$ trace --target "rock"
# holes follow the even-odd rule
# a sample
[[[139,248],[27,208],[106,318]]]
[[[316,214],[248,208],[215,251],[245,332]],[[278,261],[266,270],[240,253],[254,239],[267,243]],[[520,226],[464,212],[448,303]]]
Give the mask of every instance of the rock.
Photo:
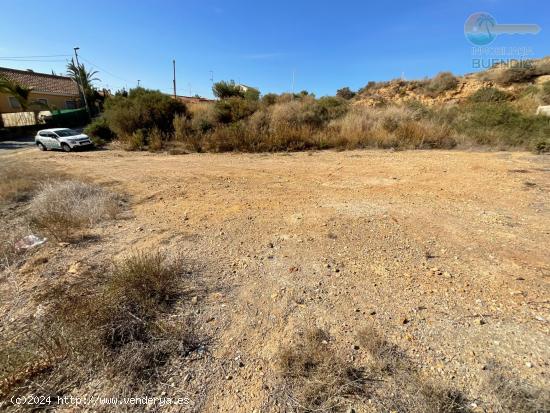
[[[78,272],[80,268],[80,262],[75,262],[69,266],[68,273],[74,274],[78,273]]]
[[[483,325],[487,323],[486,322],[483,318],[479,318],[478,317],[477,322],[479,325]]]
[[[199,297],[195,296],[191,298],[191,302],[194,306],[195,305],[198,303],[198,298]]]
[[[532,368],[533,366],[534,365],[530,362],[526,362],[525,365],[527,368]]]
[[[377,314],[375,310],[371,310],[369,313],[369,315],[373,316]]]

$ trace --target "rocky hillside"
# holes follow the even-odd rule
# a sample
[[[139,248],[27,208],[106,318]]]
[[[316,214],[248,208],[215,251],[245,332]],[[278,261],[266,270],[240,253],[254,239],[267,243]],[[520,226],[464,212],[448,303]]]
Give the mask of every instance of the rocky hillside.
[[[531,61],[527,67],[510,67],[496,66],[486,71],[469,74],[459,77],[447,72],[440,73],[432,79],[414,80],[408,81],[400,79],[396,79],[386,82],[371,82],[359,91],[355,99],[355,104],[367,106],[377,106],[390,103],[401,104],[416,101],[428,106],[463,102],[480,89],[492,87],[508,93],[512,99],[518,99],[528,94],[536,96],[544,83],[550,81],[550,56],[545,58]],[[540,100],[539,104],[549,104]]]

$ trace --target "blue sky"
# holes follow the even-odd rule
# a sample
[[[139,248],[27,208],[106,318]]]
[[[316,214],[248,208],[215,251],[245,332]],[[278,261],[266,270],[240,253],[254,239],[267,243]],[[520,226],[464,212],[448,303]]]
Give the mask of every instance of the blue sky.
[[[102,84],[114,89],[135,86],[140,78],[141,85],[169,92],[172,87],[172,58],[177,60],[178,94],[211,96],[210,70],[214,72],[214,80],[229,79],[258,87],[263,93],[290,91],[294,70],[296,92],[305,89],[320,95],[333,94],[340,87],[360,88],[371,80],[387,80],[404,75],[406,79],[421,78],[445,70],[460,74],[472,71],[472,47],[464,37],[463,29],[466,18],[472,13],[483,11],[491,13],[499,23],[537,23],[543,30],[537,35],[500,36],[490,47],[527,47],[533,51],[532,57],[550,56],[550,2],[539,0],[475,0],[419,1],[405,0],[367,1],[361,0],[317,1],[212,1],[208,0],[172,1],[70,1],[0,0],[0,9],[3,16],[0,26],[0,66],[47,72],[64,72],[67,56],[31,58],[26,61],[5,59],[23,56],[71,55],[74,46],[79,46],[83,63],[96,66]]]

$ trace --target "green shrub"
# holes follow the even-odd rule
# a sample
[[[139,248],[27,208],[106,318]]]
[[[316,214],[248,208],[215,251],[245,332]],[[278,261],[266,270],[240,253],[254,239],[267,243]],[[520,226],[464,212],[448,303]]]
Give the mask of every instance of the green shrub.
[[[349,100],[355,97],[356,93],[352,91],[349,87],[343,87],[345,88],[338,89],[336,93],[336,96],[344,99]]]
[[[342,116],[347,112],[349,103],[347,100],[341,97],[336,97],[326,96],[321,98],[316,102],[319,106],[327,110],[327,117],[326,121],[338,118]]]
[[[236,122],[249,116],[257,110],[258,106],[257,102],[237,97],[231,97],[226,99],[220,100],[215,103],[215,108],[216,120],[221,123],[227,124],[228,123]]]
[[[140,129],[147,131],[157,128],[163,132],[167,133],[171,133],[173,129],[173,121],[176,115],[184,115],[188,112],[185,104],[169,96],[158,91],[137,88],[131,90],[127,97],[121,95],[108,98],[105,103],[105,109],[104,116],[110,129],[120,137],[130,136],[136,131]]]
[[[245,97],[243,89],[239,86],[235,84],[234,80],[228,81],[230,82],[225,81],[221,81],[214,84],[212,88],[213,94],[220,99],[226,99],[232,97],[239,97],[243,98]]]
[[[113,132],[109,127],[107,121],[104,117],[98,117],[91,122],[84,130],[84,133],[90,137],[95,139],[99,139],[103,141],[110,141],[116,136]]]
[[[479,103],[486,102],[484,103],[498,102],[502,102],[506,101],[510,99],[510,95],[505,92],[493,87],[486,87],[479,89],[471,95],[470,95],[468,99],[470,102]]]
[[[534,148],[537,142],[542,142],[550,135],[550,118],[542,116],[536,116],[526,115],[513,109],[509,104],[501,103],[472,103],[461,109],[463,115],[458,117],[454,124],[455,129],[472,139],[475,143],[492,145],[511,146],[520,146],[526,148]],[[544,142],[538,145],[544,146]]]
[[[258,101],[260,97],[260,91],[257,89],[250,87],[248,87],[246,91],[244,93],[244,98],[248,100],[254,101]]]

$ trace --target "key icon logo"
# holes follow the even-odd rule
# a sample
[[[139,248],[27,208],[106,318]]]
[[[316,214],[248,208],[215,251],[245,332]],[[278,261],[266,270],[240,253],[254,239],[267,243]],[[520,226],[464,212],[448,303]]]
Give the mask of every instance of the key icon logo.
[[[490,44],[495,40],[498,35],[505,34],[513,35],[518,34],[538,34],[542,28],[536,24],[499,24],[493,16],[488,13],[480,12],[471,15],[466,21],[464,27],[465,36],[473,45],[480,46],[485,46]]]

